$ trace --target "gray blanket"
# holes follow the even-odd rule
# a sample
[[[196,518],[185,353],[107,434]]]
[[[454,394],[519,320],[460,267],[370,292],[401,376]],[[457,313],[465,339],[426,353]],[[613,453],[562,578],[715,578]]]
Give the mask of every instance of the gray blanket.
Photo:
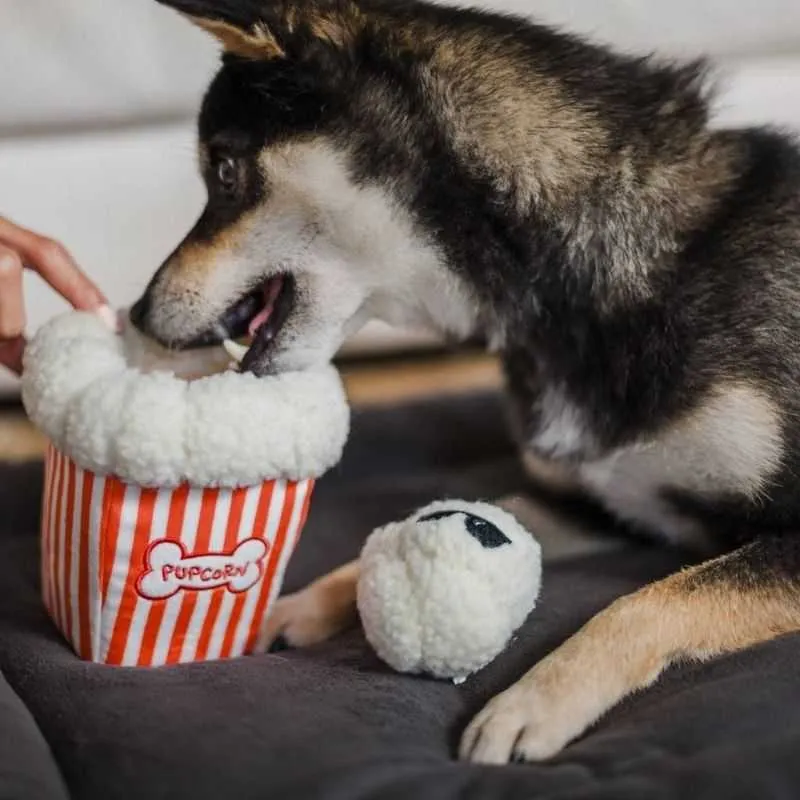
[[[41,466],[0,469],[0,668],[8,684],[0,682],[0,798],[65,798],[59,771],[72,797],[87,800],[229,799],[420,800],[544,798],[586,800],[641,798],[800,798],[800,637],[788,637],[709,664],[672,669],[655,687],[625,702],[558,757],[547,764],[486,768],[454,762],[453,748],[463,725],[482,704],[560,642],[609,600],[681,565],[680,555],[634,543],[614,551],[560,560],[546,569],[542,601],[508,652],[462,686],[394,674],[374,657],[358,630],[319,647],[216,663],[145,671],[82,664],[68,649],[45,616],[38,598],[37,524]],[[289,590],[356,554],[365,535],[375,526],[438,497],[492,498],[524,487],[495,397],[485,396],[358,414],[344,464],[318,486],[308,526],[287,578]]]

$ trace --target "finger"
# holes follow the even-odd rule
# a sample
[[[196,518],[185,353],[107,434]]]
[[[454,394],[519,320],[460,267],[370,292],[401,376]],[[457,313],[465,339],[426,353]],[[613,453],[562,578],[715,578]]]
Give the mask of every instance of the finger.
[[[21,374],[22,368],[23,354],[25,345],[25,341],[23,337],[18,337],[15,339],[0,341],[0,364],[7,367],[17,374]]]
[[[0,217],[0,243],[16,250],[21,256],[25,266],[35,271],[56,291],[76,308],[84,310],[93,310],[107,302],[104,296],[92,281],[82,272],[66,249],[58,242],[38,235],[14,224]]]
[[[25,316],[23,294],[23,268],[22,261],[14,250],[0,245],[0,340],[12,340],[22,336],[25,329]]]

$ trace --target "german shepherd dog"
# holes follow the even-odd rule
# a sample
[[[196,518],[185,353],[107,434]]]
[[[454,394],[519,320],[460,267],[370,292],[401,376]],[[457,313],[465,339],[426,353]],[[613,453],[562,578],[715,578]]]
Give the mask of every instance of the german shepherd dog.
[[[185,14],[223,43],[224,57],[199,114],[200,162],[209,202],[196,225],[157,273],[130,315],[141,331],[174,349],[252,333],[241,367],[260,376],[329,360],[345,337],[371,318],[432,328],[458,338],[481,332],[502,357],[514,423],[526,461],[538,480],[586,491],[622,520],[673,542],[705,548],[707,560],[616,601],[482,710],[463,734],[460,757],[483,763],[546,759],[559,751],[623,697],[652,683],[671,662],[731,652],[800,628],[800,302],[800,150],[784,135],[766,130],[716,131],[710,127],[704,67],[623,56],[522,19],[403,0],[160,0]],[[281,602],[267,632],[298,646],[330,636],[353,619],[357,564],[351,564]]]

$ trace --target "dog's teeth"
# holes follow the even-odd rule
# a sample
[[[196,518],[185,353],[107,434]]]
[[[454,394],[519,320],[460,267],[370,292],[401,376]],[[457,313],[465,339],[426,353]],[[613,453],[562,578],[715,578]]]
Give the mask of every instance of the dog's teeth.
[[[248,348],[230,339],[225,339],[223,342],[223,346],[229,356],[238,364],[242,361],[248,350]]]

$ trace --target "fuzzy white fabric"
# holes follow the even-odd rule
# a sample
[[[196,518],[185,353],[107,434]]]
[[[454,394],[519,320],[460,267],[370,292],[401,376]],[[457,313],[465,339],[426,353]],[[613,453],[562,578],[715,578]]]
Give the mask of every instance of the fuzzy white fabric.
[[[435,502],[401,522],[392,523],[373,532],[367,540],[360,557],[360,574],[357,593],[358,607],[366,637],[381,658],[398,671],[427,674],[441,678],[462,679],[486,665],[500,653],[534,607],[541,585],[541,549],[536,539],[509,514],[493,505],[454,500]],[[501,544],[487,545],[470,532],[467,522],[470,517],[491,525],[508,539]],[[426,521],[421,518],[443,513],[447,515]],[[487,525],[478,523],[477,530],[486,530]]]
[[[145,486],[174,486],[186,481],[193,485],[230,487],[256,485],[267,479],[304,479],[317,477],[339,461],[349,430],[349,409],[338,372],[332,367],[265,378],[229,371],[189,382],[168,371],[145,372],[134,363],[142,360],[142,349],[131,337],[118,335],[92,313],[70,312],[50,321],[38,331],[25,352],[22,397],[29,416],[57,447],[84,468],[100,474],[115,474],[123,480]]]

